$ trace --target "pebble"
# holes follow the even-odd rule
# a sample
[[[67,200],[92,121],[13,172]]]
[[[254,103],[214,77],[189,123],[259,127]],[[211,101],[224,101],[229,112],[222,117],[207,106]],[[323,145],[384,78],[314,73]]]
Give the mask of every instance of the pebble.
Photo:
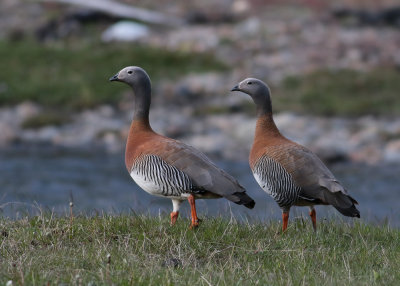
[[[385,161],[392,162],[400,162],[400,139],[395,139],[397,140],[392,140],[387,143],[384,149],[383,156]]]

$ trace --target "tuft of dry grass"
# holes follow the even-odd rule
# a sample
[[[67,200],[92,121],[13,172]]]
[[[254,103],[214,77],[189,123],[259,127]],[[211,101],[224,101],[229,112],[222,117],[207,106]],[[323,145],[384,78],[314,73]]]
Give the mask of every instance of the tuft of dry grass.
[[[152,217],[137,215],[104,215],[95,217],[75,216],[71,224],[69,217],[59,217],[50,214],[18,220],[0,219],[0,285],[4,285],[11,279],[15,285],[59,285],[65,283],[72,285],[275,285],[396,285],[400,279],[400,231],[386,226],[379,227],[356,222],[352,225],[338,222],[321,222],[318,231],[314,233],[308,221],[297,220],[292,223],[285,234],[280,235],[280,222],[239,222],[234,219],[218,218],[205,218],[197,230],[188,230],[188,220],[180,219],[174,227],[169,226],[168,217]]]

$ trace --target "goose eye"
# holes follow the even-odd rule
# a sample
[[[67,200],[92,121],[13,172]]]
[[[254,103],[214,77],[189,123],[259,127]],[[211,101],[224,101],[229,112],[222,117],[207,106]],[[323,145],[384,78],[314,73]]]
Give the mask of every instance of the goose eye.
[[[132,73],[131,69],[129,72],[128,70],[128,74],[132,74]]]

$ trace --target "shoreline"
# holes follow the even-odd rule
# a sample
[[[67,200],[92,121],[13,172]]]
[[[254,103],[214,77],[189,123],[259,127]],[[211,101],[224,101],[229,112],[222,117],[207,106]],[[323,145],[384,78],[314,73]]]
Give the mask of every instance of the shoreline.
[[[290,139],[307,147],[327,162],[347,161],[371,164],[400,162],[400,118],[389,118],[366,116],[354,118],[311,116],[285,112],[281,112],[274,115],[275,121],[282,134]],[[70,114],[68,122],[58,125],[46,125],[36,128],[24,128],[24,122],[42,113],[43,107],[30,102],[25,102],[15,106],[0,108],[0,148],[5,149],[16,145],[35,144],[67,148],[89,149],[97,148],[112,152],[122,152],[125,147],[125,142],[131,121],[132,111],[127,109],[122,110],[108,105],[103,105],[96,108]],[[237,161],[246,160],[253,140],[256,118],[243,113],[229,113],[198,115],[191,109],[183,110],[176,108],[168,108],[155,106],[150,113],[150,118],[153,129],[161,134],[181,141],[196,148],[209,155]]]

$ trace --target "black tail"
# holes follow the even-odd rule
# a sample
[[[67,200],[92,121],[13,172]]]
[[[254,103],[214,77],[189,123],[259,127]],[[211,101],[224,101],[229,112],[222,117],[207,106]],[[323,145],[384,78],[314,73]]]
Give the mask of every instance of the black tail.
[[[235,203],[240,205],[244,205],[246,207],[250,209],[253,209],[255,205],[255,201],[244,192],[237,192],[231,195],[237,198],[234,201]]]

